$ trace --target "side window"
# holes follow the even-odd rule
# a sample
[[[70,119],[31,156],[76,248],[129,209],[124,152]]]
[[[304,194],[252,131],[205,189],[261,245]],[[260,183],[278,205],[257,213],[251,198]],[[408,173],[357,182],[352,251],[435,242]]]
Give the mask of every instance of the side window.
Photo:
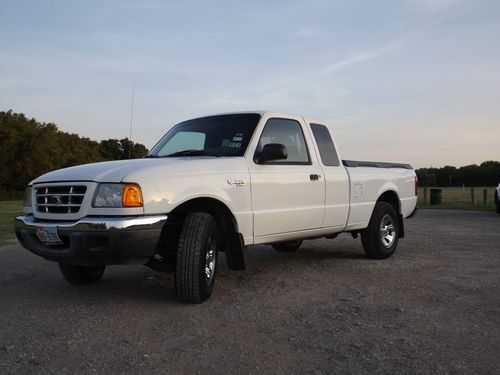
[[[277,160],[272,163],[293,164],[310,164],[309,156],[306,144],[300,123],[294,120],[277,118],[273,118],[268,120],[259,141],[258,150],[262,150],[263,146],[270,143],[277,143],[282,144],[286,147],[288,155],[287,159],[281,160]]]
[[[164,148],[159,151],[158,156],[163,156],[167,155],[184,150],[189,149],[203,150],[204,148],[206,135],[204,133],[196,132],[179,132],[170,140]]]
[[[320,155],[322,162],[325,166],[338,166],[340,165],[337,153],[329,131],[327,127],[323,125],[317,124],[310,124],[314,136],[317,143]]]

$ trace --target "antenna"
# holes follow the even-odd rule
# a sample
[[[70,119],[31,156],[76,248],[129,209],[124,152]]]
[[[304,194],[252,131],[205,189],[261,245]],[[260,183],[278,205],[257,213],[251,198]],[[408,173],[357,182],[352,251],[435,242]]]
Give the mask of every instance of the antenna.
[[[131,103],[130,120],[129,142],[129,159],[131,158],[132,140],[132,136],[133,118],[133,114],[134,96],[135,84],[133,84],[132,89]]]

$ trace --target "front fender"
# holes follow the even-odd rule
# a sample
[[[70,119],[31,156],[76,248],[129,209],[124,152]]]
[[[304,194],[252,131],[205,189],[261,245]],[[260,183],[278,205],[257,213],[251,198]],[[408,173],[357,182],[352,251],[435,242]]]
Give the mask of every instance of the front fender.
[[[250,180],[248,175],[231,173],[220,173],[202,177],[204,182],[200,184],[201,176],[182,176],[181,178],[158,181],[141,184],[144,200],[144,210],[147,215],[158,214],[167,214],[172,211],[177,207],[191,200],[199,198],[209,198],[217,200],[227,206],[232,213],[237,223],[239,229],[247,245],[253,236],[253,218],[251,206],[251,199]],[[238,185],[227,182],[235,180],[246,182],[244,184]]]

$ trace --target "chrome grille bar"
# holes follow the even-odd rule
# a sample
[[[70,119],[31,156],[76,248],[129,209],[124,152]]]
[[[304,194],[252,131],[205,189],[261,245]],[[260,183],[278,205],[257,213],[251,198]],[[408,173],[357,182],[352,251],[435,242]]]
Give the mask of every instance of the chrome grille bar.
[[[70,214],[79,212],[87,190],[86,185],[46,185],[34,188],[35,198],[35,203],[38,211],[44,213]]]

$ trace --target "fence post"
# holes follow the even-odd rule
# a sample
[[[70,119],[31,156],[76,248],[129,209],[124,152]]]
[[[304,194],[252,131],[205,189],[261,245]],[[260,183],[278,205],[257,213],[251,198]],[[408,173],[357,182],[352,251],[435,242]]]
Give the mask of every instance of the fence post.
[[[485,189],[483,191],[483,201],[484,207],[487,207],[488,205],[488,191],[489,190]]]
[[[427,206],[428,202],[428,189],[426,188],[424,188],[424,206]]]
[[[476,204],[476,201],[475,192],[474,188],[471,188],[471,198],[472,204],[475,208]]]

